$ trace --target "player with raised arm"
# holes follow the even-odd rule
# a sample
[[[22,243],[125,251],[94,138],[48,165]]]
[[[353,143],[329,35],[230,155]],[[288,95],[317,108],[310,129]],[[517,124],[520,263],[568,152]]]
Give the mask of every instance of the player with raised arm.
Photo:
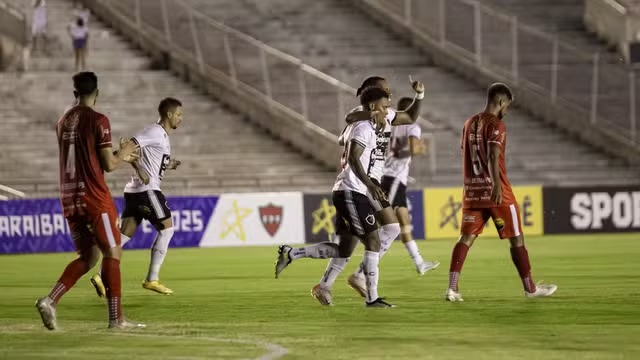
[[[343,135],[345,143],[342,161],[342,170],[336,180],[333,190],[333,203],[336,208],[336,226],[338,234],[343,235],[343,240],[338,244],[330,242],[321,243],[300,248],[293,248],[287,245],[280,245],[275,270],[276,278],[292,261],[302,258],[311,258],[322,259],[338,257],[348,259],[351,255],[355,246],[354,237],[360,239],[365,247],[363,265],[366,282],[365,303],[367,307],[394,307],[379,297],[377,291],[379,275],[378,263],[380,258],[381,242],[375,217],[375,210],[370,199],[384,202],[385,196],[382,189],[370,178],[375,167],[378,148],[378,138],[375,128],[384,127],[384,123],[376,124],[372,120],[358,122],[348,126]],[[388,93],[381,88],[371,87],[364,90],[360,96],[361,104],[366,108],[386,114],[389,107]],[[384,121],[380,116],[376,119]]]
[[[384,174],[381,182],[382,188],[387,195],[401,226],[401,239],[414,263],[418,274],[422,275],[440,265],[439,261],[424,261],[416,243],[412,237],[412,227],[408,207],[406,191],[410,165],[413,157],[426,154],[427,148],[421,138],[422,130],[418,123],[413,124],[393,126],[391,130],[391,137],[384,168]],[[407,108],[412,104],[413,99],[407,97],[399,99],[397,109],[402,110]]]
[[[397,111],[390,107],[386,113],[378,112],[375,107],[367,108],[361,105],[353,109],[346,117],[346,122],[352,124],[367,118],[376,119],[376,123],[382,124],[377,130],[377,147],[371,171],[369,175],[374,184],[380,186],[387,151],[391,134],[392,126],[411,124],[415,123],[419,115],[421,101],[424,96],[424,85],[420,82],[413,80],[411,84],[416,94],[412,104],[404,111]],[[376,219],[380,223],[379,236],[381,243],[380,257],[384,255],[401,232],[399,221],[387,198],[376,200],[368,193],[369,198],[376,212]],[[332,305],[332,287],[340,273],[344,270],[349,260],[348,258],[332,258],[329,263],[319,283],[311,289],[311,295],[323,305]],[[363,263],[361,263],[357,271],[349,276],[348,285],[358,292],[362,297],[366,297],[367,289]],[[356,95],[360,95],[365,90],[373,87],[381,89],[391,97],[391,90],[385,79],[379,76],[373,76],[366,79],[357,91]],[[338,234],[337,241],[345,241],[344,237]]]
[[[506,143],[506,129],[504,121],[508,109],[513,100],[512,92],[506,84],[496,83],[488,87],[486,107],[483,112],[475,115],[465,122],[461,141],[464,181],[461,235],[452,252],[449,277],[449,285],[445,295],[446,301],[463,301],[458,285],[460,275],[467,253],[477,237],[483,230],[488,220],[492,218],[501,239],[509,239],[511,248],[511,257],[521,279],[527,297],[550,297],[557,289],[557,285],[535,285],[532,276],[528,253],[524,243],[521,224],[520,211],[507,176],[505,159]]]
[[[36,307],[46,328],[50,330],[57,330],[56,306],[63,295],[73,287],[76,281],[94,267],[101,252],[103,256],[102,264],[108,308],[108,328],[124,329],[145,326],[124,319],[121,303],[121,283],[120,264],[121,250],[120,235],[117,228],[117,211],[104,177],[104,171],[113,172],[125,162],[131,162],[137,159],[138,145],[131,141],[121,141],[119,152],[112,150],[110,122],[107,117],[93,109],[98,96],[97,77],[93,72],[82,72],[73,76],[74,92],[77,103],[63,115],[57,124],[57,135],[59,148],[60,174],[60,194],[63,213],[68,222],[74,244],[79,256],[68,265],[48,295],[36,301]]]
[[[159,273],[174,232],[173,224],[170,210],[165,197],[160,188],[160,184],[167,169],[174,170],[180,165],[180,161],[170,158],[171,150],[169,134],[182,123],[182,104],[178,99],[168,97],[162,100],[157,108],[160,118],[155,124],[149,126],[133,137],[133,141],[140,146],[140,160],[131,164],[136,171],[124,190],[125,205],[120,229],[123,247],[131,238],[143,219],[147,219],[157,230],[157,235],[152,246],[149,270],[145,280],[142,284],[143,288],[163,294],[169,295],[174,292],[159,282]],[[91,281],[100,297],[104,296],[105,290],[100,273],[92,277]]]

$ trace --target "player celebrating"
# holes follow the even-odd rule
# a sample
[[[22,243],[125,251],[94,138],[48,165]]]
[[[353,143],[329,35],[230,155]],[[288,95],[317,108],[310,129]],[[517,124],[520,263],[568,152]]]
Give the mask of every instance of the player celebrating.
[[[57,329],[56,306],[62,296],[73,287],[77,280],[94,267],[101,251],[103,256],[102,264],[108,307],[109,328],[121,329],[145,326],[125,320],[122,313],[120,264],[121,250],[120,235],[117,229],[117,211],[104,177],[104,171],[111,172],[118,168],[125,161],[135,161],[138,146],[131,141],[122,141],[118,152],[112,152],[110,123],[107,117],[93,109],[98,96],[97,77],[93,72],[82,72],[73,76],[74,94],[78,102],[63,115],[57,124],[57,134],[59,147],[61,204],[64,215],[68,222],[74,243],[79,256],[68,265],[49,294],[35,303],[46,329],[53,330]]]
[[[389,108],[383,120],[376,120],[383,114],[375,110],[371,111],[361,106],[355,108],[348,114],[346,120],[348,124],[373,118],[384,126],[378,127],[377,138],[377,147],[369,175],[373,183],[379,186],[382,177],[385,159],[391,134],[392,126],[414,124],[419,115],[421,101],[424,96],[424,85],[420,82],[411,82],[416,95],[411,105],[403,111],[399,111]],[[381,243],[381,249],[379,253],[381,257],[387,252],[401,231],[399,221],[387,198],[376,200],[369,193],[367,194],[376,212],[376,219],[380,223],[379,236]],[[323,305],[332,305],[331,289],[337,278],[346,266],[349,260],[348,258],[331,258],[324,274],[319,283],[312,288],[311,295]],[[361,263],[357,271],[349,276],[348,281],[349,286],[358,292],[362,297],[366,297],[367,289],[363,263]],[[391,88],[383,77],[373,76],[366,79],[357,91],[356,95],[360,95],[365,90],[371,87],[379,88],[386,92],[389,97],[391,96]],[[339,241],[346,240],[338,234]],[[352,239],[349,243],[355,243]]]
[[[462,224],[460,237],[452,252],[449,277],[449,285],[444,298],[448,301],[464,301],[458,289],[459,277],[468,251],[477,237],[483,230],[488,219],[492,218],[501,239],[509,238],[511,247],[511,257],[522,281],[526,297],[542,297],[551,296],[557,289],[557,285],[536,285],[533,281],[529,259],[522,232],[519,208],[507,177],[505,160],[506,132],[504,118],[513,99],[512,91],[504,84],[498,83],[489,86],[487,104],[483,112],[475,115],[465,122],[461,142],[464,180]]]
[[[418,274],[422,275],[438,267],[440,263],[436,261],[424,261],[416,244],[412,237],[412,227],[408,209],[406,192],[409,169],[413,156],[426,154],[426,146],[421,139],[421,128],[418,124],[392,126],[391,131],[391,140],[384,167],[384,174],[381,181],[383,190],[387,195],[401,226],[401,239],[415,264]],[[404,97],[398,101],[398,110],[406,109],[412,104],[413,99]]]
[[[158,110],[160,120],[137,134],[132,140],[140,146],[141,157],[137,164],[132,163],[136,173],[124,189],[125,207],[122,217],[121,231],[122,245],[129,241],[137,229],[143,219],[147,219],[157,229],[157,235],[151,250],[151,259],[147,277],[142,284],[143,288],[163,294],[169,295],[174,292],[159,282],[159,272],[174,232],[171,214],[164,196],[160,188],[160,183],[167,169],[175,170],[181,162],[170,158],[171,149],[168,135],[182,123],[182,103],[174,98],[165,98],[159,103]],[[92,277],[91,281],[100,297],[104,296],[105,290],[100,274],[96,274]]]
[[[375,219],[375,210],[367,193],[376,201],[382,201],[385,197],[381,188],[371,180],[370,176],[375,164],[378,139],[375,131],[376,127],[384,127],[384,118],[376,117],[383,123],[376,124],[372,121],[362,121],[349,125],[344,134],[345,145],[342,160],[343,169],[337,178],[333,190],[333,203],[337,210],[336,219],[337,232],[345,238],[338,244],[327,242],[294,249],[286,245],[280,246],[275,271],[276,278],[294,260],[302,258],[349,258],[356,244],[348,233],[360,239],[365,247],[363,264],[366,281],[366,307],[394,307],[378,296],[377,289],[379,274],[378,264],[381,250],[381,240],[378,235],[378,226]],[[371,87],[364,90],[360,98],[361,104],[370,110],[386,114],[389,106],[388,93],[381,88]]]

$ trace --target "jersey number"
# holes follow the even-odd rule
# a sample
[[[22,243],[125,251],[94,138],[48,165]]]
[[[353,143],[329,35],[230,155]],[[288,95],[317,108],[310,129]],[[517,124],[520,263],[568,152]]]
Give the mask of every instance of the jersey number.
[[[476,176],[482,175],[483,171],[483,168],[481,163],[479,154],[480,148],[478,144],[472,144],[471,155],[473,167],[473,171]]]
[[[68,175],[69,179],[74,179],[76,175],[75,153],[75,148],[74,143],[70,143],[68,147],[66,164],[65,165],[65,173]]]

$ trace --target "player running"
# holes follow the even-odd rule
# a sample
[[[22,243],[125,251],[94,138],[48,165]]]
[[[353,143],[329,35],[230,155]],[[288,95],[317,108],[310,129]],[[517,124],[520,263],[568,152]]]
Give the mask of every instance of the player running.
[[[101,252],[103,256],[102,267],[106,289],[109,328],[123,329],[145,326],[124,320],[121,303],[121,275],[120,271],[121,239],[117,227],[117,211],[104,177],[104,171],[112,172],[125,162],[131,162],[137,159],[138,146],[133,141],[121,141],[119,151],[113,152],[112,148],[110,123],[107,117],[93,109],[98,96],[97,77],[93,72],[82,72],[73,76],[74,92],[77,103],[63,115],[57,124],[60,170],[60,194],[63,213],[68,222],[74,244],[79,256],[68,265],[48,295],[36,301],[36,307],[46,328],[50,330],[57,330],[56,306],[63,295],[73,287],[77,280],[95,266]]]
[[[302,258],[339,258],[349,259],[356,244],[352,239],[357,238],[363,242],[365,249],[363,260],[364,275],[366,280],[365,306],[370,307],[394,307],[378,296],[377,290],[379,274],[378,264],[381,250],[381,242],[375,217],[375,210],[370,197],[379,202],[384,200],[385,196],[381,188],[370,179],[375,166],[378,149],[378,138],[375,127],[384,127],[385,120],[379,115],[377,125],[373,120],[359,122],[349,125],[344,134],[344,151],[342,159],[342,170],[336,180],[333,190],[333,203],[336,208],[336,226],[338,234],[343,235],[344,239],[339,244],[326,242],[295,249],[287,245],[280,245],[275,270],[275,278],[294,260]],[[366,108],[386,115],[389,105],[389,94],[381,88],[369,87],[363,91],[360,97],[361,103]]]
[[[441,264],[437,261],[424,261],[416,243],[412,237],[412,227],[408,208],[406,191],[410,165],[413,157],[426,154],[427,148],[421,139],[422,131],[418,123],[413,124],[393,126],[391,130],[391,139],[385,162],[381,184],[393,208],[401,226],[401,239],[414,263],[418,274],[423,275],[427,272],[436,268]],[[398,110],[406,109],[412,104],[413,99],[406,97],[398,101]]]
[[[492,218],[501,239],[509,239],[511,247],[511,257],[522,281],[526,297],[550,297],[557,289],[557,285],[535,285],[532,276],[528,253],[524,243],[519,208],[508,180],[505,161],[506,139],[506,128],[503,120],[513,99],[512,91],[505,84],[495,83],[488,88],[487,104],[483,112],[475,115],[465,122],[461,141],[464,181],[461,235],[452,252],[449,277],[449,285],[445,295],[446,301],[463,301],[457,285],[467,253],[477,237],[483,230],[488,219]]]
[[[385,159],[393,126],[414,124],[419,115],[421,101],[424,96],[424,85],[420,82],[411,82],[416,95],[411,105],[407,107],[405,111],[399,111],[389,108],[381,127],[378,128],[377,137],[377,147],[370,176],[373,183],[379,186],[382,177]],[[381,243],[380,257],[384,255],[401,232],[399,221],[387,198],[376,200],[368,193],[370,200],[376,211],[376,220],[380,223],[379,236]],[[323,305],[332,305],[331,289],[336,279],[346,266],[349,260],[348,258],[332,258],[327,266],[326,270],[319,283],[312,288],[311,295]],[[349,276],[348,285],[362,296],[366,298],[367,288],[363,264],[361,263],[357,271]],[[381,116],[379,112],[360,106],[352,110],[347,116],[346,121],[351,124],[369,118],[375,118]],[[358,90],[356,95],[371,87],[375,87],[384,90],[391,98],[391,89],[383,77],[373,76],[366,79]],[[344,241],[342,234],[337,234],[337,241]],[[349,243],[355,243],[351,239]]]
[[[141,159],[132,165],[136,171],[124,190],[125,205],[120,229],[123,247],[131,238],[143,219],[147,219],[158,231],[152,247],[150,264],[147,276],[142,284],[143,288],[157,292],[161,294],[169,295],[174,292],[159,282],[159,273],[174,232],[171,213],[166,200],[160,188],[160,184],[167,169],[174,170],[180,165],[180,161],[170,158],[171,150],[169,134],[182,123],[182,103],[174,98],[165,98],[159,103],[158,111],[161,120],[145,129],[131,139],[140,146]],[[105,296],[105,288],[100,274],[96,274],[90,279],[100,297]]]

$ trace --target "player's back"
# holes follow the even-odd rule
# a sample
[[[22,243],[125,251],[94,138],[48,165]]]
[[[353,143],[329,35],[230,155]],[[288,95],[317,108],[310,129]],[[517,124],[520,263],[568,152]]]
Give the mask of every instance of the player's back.
[[[501,151],[499,159],[499,176],[502,184],[504,203],[514,202],[510,184],[507,177],[505,158],[506,142],[506,131],[503,120],[492,114],[483,112],[473,116],[465,122],[461,143],[463,158],[463,166],[465,197],[464,202],[467,207],[490,207],[494,206],[490,199],[492,182],[489,170],[489,144],[494,143],[501,147]]]
[[[92,212],[114,206],[109,189],[105,181],[99,153],[103,148],[111,147],[111,131],[108,119],[103,115],[86,106],[77,105],[67,111],[58,122],[57,131],[59,150],[60,178],[60,193],[64,216],[81,215],[87,211]]]
[[[342,135],[344,143],[344,149],[341,161],[342,170],[337,177],[333,191],[348,190],[366,194],[367,190],[365,185],[358,178],[348,162],[347,157],[353,140],[364,148],[359,160],[362,166],[367,175],[371,177],[371,173],[375,162],[375,152],[377,148],[377,138],[375,128],[371,121],[361,121],[347,126]]]

